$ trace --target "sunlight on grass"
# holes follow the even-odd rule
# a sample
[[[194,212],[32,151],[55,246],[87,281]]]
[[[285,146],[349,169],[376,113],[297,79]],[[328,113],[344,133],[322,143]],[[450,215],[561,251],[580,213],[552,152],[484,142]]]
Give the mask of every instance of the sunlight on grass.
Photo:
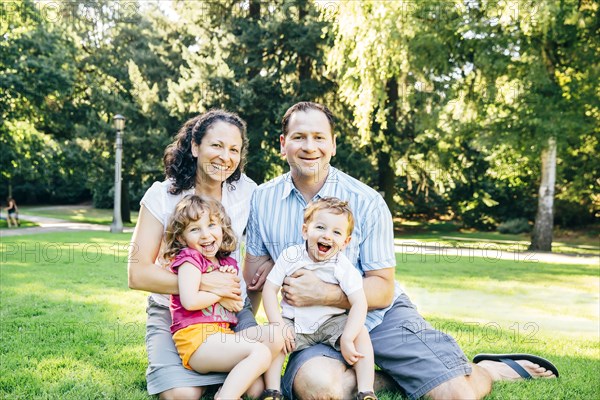
[[[106,232],[70,232],[27,236],[2,241],[0,247],[1,299],[2,309],[0,324],[1,335],[0,396],[4,398],[118,399],[148,399],[145,388],[146,355],[144,342],[146,293],[128,290],[126,269],[129,234],[112,235]],[[517,262],[510,260],[491,261],[480,258],[460,258],[452,262],[414,255],[398,254],[397,277],[420,310],[435,327],[454,336],[469,358],[480,352],[530,352],[551,358],[562,372],[562,378],[558,381],[497,384],[490,399],[525,398],[596,398],[600,395],[597,372],[600,365],[598,337],[599,267],[595,265],[571,265]],[[381,400],[399,400],[401,395],[383,392]],[[261,308],[258,321],[267,322]]]
[[[20,208],[22,213],[43,217],[60,219],[77,222],[100,224],[106,225],[112,223],[113,213],[113,209],[96,209],[91,206],[73,205],[71,206],[53,206],[29,207],[25,206]],[[137,219],[137,212],[132,210],[131,215],[132,223],[124,224],[127,226],[134,226]]]
[[[4,219],[0,219],[0,229],[18,229],[32,227],[38,226],[37,224],[32,222],[21,219],[19,219],[19,227],[14,227],[8,228],[8,224],[6,220]]]

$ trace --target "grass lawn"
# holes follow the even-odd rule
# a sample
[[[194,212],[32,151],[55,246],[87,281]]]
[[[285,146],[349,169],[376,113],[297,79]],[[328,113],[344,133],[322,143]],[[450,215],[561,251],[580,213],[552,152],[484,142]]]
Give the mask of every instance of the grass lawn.
[[[17,228],[11,227],[10,229],[15,229],[29,227],[33,227],[38,226],[38,225],[32,222],[19,219],[19,227]],[[9,229],[8,227],[7,221],[4,219],[0,219],[0,229]]]
[[[113,209],[97,209],[90,205],[69,205],[67,206],[20,206],[19,209],[23,214],[33,215],[43,217],[54,218],[76,222],[110,225],[113,218]],[[137,211],[131,211],[132,223],[124,223],[124,226],[134,227],[138,216]]]
[[[404,221],[395,221],[396,239],[404,241],[429,242],[441,246],[481,249],[493,249],[511,251],[526,251],[530,243],[531,238],[529,233],[517,234],[504,234],[497,232],[486,232],[465,230],[459,229],[458,225],[449,222],[427,223]],[[600,255],[600,227],[594,225],[582,230],[563,230],[558,228],[554,229],[553,252],[559,253],[583,255]]]
[[[146,358],[144,340],[146,294],[127,289],[126,253],[129,234],[113,234],[101,232],[76,232],[47,234],[5,238],[0,245],[0,398],[21,399],[148,399],[145,389]],[[467,258],[450,261],[398,254],[397,277],[423,314],[438,328],[455,336],[469,358],[480,352],[531,352],[550,358],[562,373],[559,380],[496,384],[491,399],[595,399],[600,397],[600,344],[598,339],[600,274],[599,265],[564,265]],[[401,395],[384,393],[382,400],[400,400]]]

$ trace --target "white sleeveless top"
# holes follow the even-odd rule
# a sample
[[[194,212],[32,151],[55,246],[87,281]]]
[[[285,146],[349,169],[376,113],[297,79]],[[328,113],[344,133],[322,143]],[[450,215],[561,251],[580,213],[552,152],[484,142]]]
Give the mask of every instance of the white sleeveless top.
[[[232,222],[232,228],[238,240],[236,249],[231,255],[238,263],[241,282],[242,298],[246,300],[246,286],[242,274],[242,255],[240,251],[241,244],[244,239],[243,234],[248,220],[250,209],[250,201],[257,184],[243,173],[241,178],[232,184],[224,183],[222,187],[222,197],[221,202]],[[173,212],[177,203],[185,196],[196,193],[194,187],[177,195],[170,194],[168,190],[173,181],[169,179],[162,182],[155,182],[147,191],[140,202],[150,213],[162,223],[165,232],[169,219]],[[153,299],[159,304],[169,308],[169,296],[162,294],[152,294]],[[159,256],[156,261],[157,264],[166,267],[164,260]],[[162,254],[162,248],[164,244],[165,235],[163,233],[163,240],[159,254]]]

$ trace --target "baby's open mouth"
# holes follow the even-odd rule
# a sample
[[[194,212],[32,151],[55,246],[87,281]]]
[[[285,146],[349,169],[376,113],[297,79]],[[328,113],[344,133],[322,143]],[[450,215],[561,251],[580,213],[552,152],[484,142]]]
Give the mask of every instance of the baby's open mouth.
[[[318,243],[318,250],[323,253],[327,253],[331,248],[333,246],[326,244],[322,243]]]

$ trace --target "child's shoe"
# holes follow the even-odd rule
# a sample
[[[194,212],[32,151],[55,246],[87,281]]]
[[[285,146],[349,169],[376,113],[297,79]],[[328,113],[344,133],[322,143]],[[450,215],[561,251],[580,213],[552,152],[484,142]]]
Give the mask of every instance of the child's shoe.
[[[284,398],[283,397],[280,391],[272,389],[265,389],[261,396],[260,396],[259,400],[281,400]]]
[[[356,399],[357,400],[378,400],[378,398],[375,394],[374,392],[370,391],[366,392],[361,392],[357,394]]]

